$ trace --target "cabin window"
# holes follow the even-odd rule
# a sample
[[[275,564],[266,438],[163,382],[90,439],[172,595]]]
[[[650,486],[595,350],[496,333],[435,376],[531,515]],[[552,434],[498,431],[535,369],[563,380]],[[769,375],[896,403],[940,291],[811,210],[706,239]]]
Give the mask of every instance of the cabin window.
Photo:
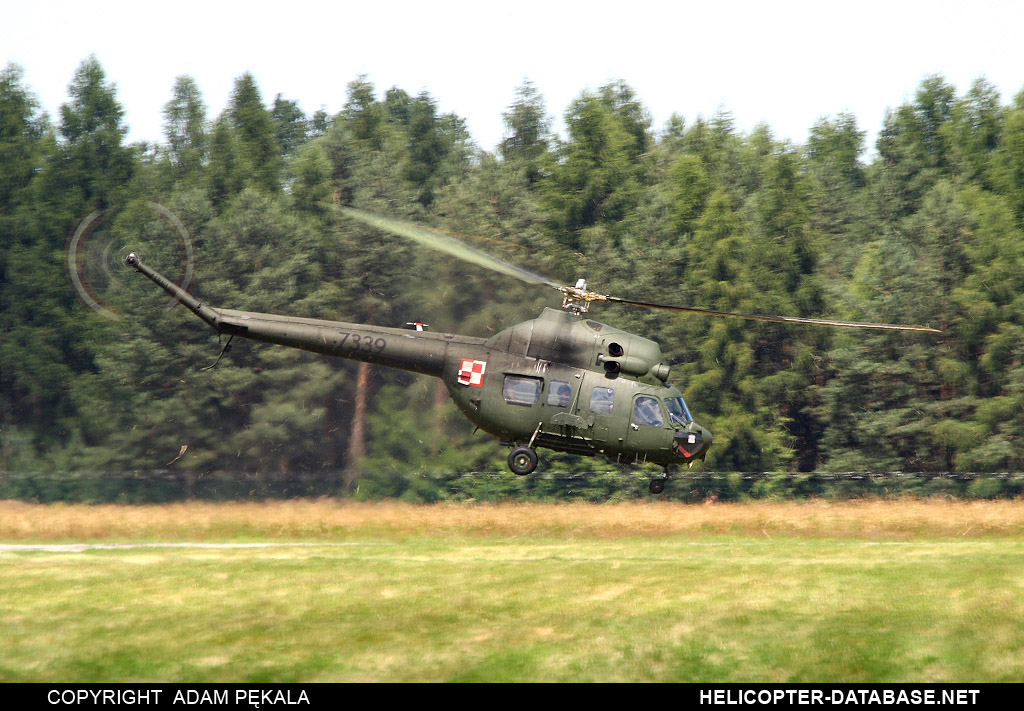
[[[590,411],[596,414],[602,414],[604,415],[611,414],[614,402],[614,392],[611,388],[599,387],[595,387],[592,392],[590,407]]]
[[[507,403],[528,406],[538,403],[542,380],[537,378],[513,375],[506,375],[504,380],[503,395]]]
[[[663,426],[665,422],[663,413],[657,399],[647,396],[641,396],[636,399],[634,406],[633,420],[638,424],[657,427]]]
[[[562,381],[553,380],[550,382],[547,400],[548,405],[562,408],[569,407],[572,397],[572,389],[570,383]]]
[[[665,400],[669,412],[670,418],[674,424],[685,425],[692,421],[692,417],[682,397],[673,397]]]

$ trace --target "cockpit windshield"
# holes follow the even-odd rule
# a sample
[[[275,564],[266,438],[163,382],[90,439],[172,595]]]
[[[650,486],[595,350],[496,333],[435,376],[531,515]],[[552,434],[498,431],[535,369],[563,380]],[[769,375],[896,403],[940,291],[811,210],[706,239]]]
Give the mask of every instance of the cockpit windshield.
[[[683,398],[679,397],[666,397],[664,401],[666,405],[671,419],[673,423],[684,426],[690,423],[693,419]]]

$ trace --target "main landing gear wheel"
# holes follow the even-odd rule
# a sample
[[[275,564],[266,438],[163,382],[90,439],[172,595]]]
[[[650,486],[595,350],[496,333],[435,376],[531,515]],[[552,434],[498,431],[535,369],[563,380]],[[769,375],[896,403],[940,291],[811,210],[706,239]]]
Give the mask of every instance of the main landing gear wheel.
[[[664,491],[665,485],[665,479],[653,479],[650,483],[649,488],[650,492],[655,495],[660,494]]]
[[[533,472],[537,468],[538,462],[538,455],[534,450],[528,447],[516,447],[510,454],[507,461],[510,469],[517,475],[527,475]]]

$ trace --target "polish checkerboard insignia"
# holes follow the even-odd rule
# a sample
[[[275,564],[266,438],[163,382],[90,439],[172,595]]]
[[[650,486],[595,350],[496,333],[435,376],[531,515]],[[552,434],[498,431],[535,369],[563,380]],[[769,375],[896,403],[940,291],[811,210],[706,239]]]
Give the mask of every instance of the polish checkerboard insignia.
[[[487,362],[467,359],[463,359],[461,365],[458,375],[458,382],[461,384],[482,387],[484,382],[484,375]]]

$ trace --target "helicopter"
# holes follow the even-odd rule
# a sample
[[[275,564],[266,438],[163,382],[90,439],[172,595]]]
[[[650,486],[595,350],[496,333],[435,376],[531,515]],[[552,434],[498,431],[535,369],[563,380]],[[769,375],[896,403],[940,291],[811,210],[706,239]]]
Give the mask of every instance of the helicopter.
[[[570,286],[534,273],[476,249],[442,232],[349,208],[339,208],[347,216],[530,283],[552,287],[562,293],[562,309],[545,308],[538,317],[506,328],[488,338],[433,332],[417,321],[398,328],[217,308],[205,304],[143,262],[135,251],[127,255],[125,263],[150,279],[216,331],[229,337],[216,362],[228,351],[235,336],[440,377],[456,406],[470,422],[512,448],[506,463],[515,475],[530,475],[539,465],[538,447],[584,456],[604,456],[620,464],[649,463],[663,466],[663,475],[650,479],[649,492],[662,494],[673,467],[705,460],[714,435],[695,421],[679,388],[669,384],[670,370],[658,343],[589,318],[593,303],[616,303],[645,308],[749,320],[861,329],[941,333],[926,326],[870,323],[731,312],[635,300],[591,291],[583,278]]]

